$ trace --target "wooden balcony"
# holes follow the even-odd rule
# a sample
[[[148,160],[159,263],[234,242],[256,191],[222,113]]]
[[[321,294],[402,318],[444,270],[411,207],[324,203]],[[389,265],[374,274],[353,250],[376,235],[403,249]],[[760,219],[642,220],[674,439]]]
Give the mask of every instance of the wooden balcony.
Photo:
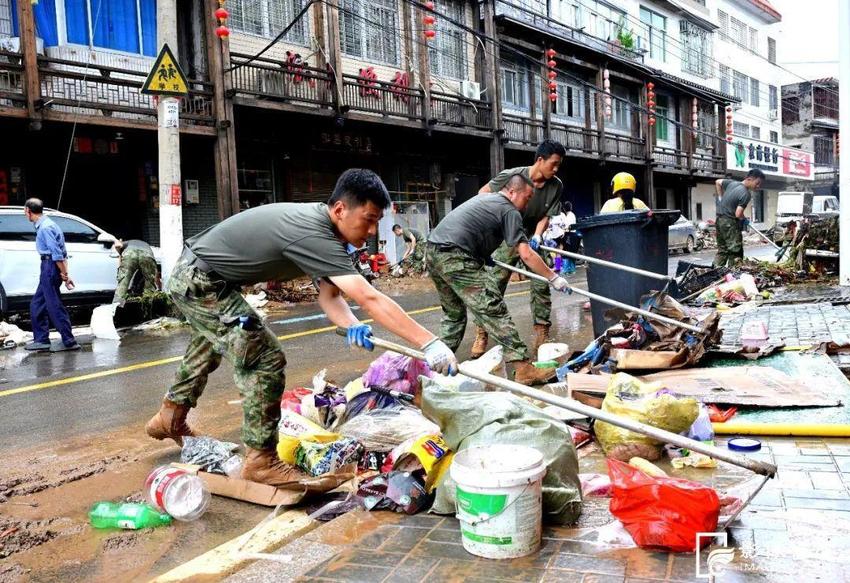
[[[645,142],[643,138],[639,138],[623,135],[605,133],[603,139],[603,153],[606,157],[610,157],[628,160],[637,160],[642,161],[646,159],[645,150]]]
[[[25,115],[26,101],[24,94],[24,67],[19,53],[0,51],[0,110],[9,115]]]
[[[157,110],[154,97],[140,92],[147,74],[125,69],[91,65],[77,62],[46,57],[38,57],[38,67],[43,115],[48,119],[73,120],[110,125],[122,125],[121,121],[131,125],[156,125]],[[197,133],[211,133],[214,117],[212,108],[213,92],[212,84],[203,81],[189,80],[190,94],[180,100],[180,119],[186,129],[196,128]],[[84,115],[89,119],[79,119]]]
[[[492,129],[492,108],[489,102],[478,100],[467,99],[456,95],[431,91],[431,117],[438,124],[443,124],[448,126],[472,128],[488,132]]]
[[[230,72],[231,94],[235,96],[245,96],[258,100],[288,104],[315,109],[329,109],[332,105],[333,78],[329,71],[302,65],[295,65],[262,57],[253,59],[248,55],[233,53],[231,57],[232,68]]]
[[[653,150],[653,159],[656,166],[676,171],[689,172],[689,167],[687,154],[683,151],[675,148],[660,146],[655,146]]]
[[[420,89],[412,88],[401,85],[360,76],[352,75],[343,75],[343,101],[350,111],[369,114],[386,119],[396,119],[423,122],[424,118],[423,108],[424,94]]]

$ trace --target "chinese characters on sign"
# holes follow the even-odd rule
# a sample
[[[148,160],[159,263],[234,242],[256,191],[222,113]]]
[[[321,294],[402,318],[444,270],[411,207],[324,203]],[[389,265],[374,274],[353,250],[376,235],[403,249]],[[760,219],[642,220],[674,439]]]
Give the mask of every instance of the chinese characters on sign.
[[[365,154],[369,154],[373,153],[372,139],[368,136],[361,136],[349,133],[333,132],[322,132],[319,137],[319,147],[316,149],[342,151]]]
[[[755,140],[737,138],[731,143],[727,144],[727,168],[745,173],[753,169],[758,169],[769,175],[806,180],[813,180],[813,155],[809,152]]]
[[[188,82],[177,61],[166,43],[162,48],[156,60],[141,89],[141,93],[155,95],[180,97],[188,94]]]

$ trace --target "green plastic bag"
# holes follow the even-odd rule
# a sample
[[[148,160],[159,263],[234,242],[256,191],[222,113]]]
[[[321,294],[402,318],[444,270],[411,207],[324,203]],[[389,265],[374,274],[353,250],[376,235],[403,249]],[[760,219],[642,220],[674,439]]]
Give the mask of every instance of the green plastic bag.
[[[460,392],[442,387],[437,379],[423,379],[423,393],[422,410],[425,415],[440,426],[445,441],[450,448],[457,452],[473,447],[497,444],[513,444],[531,447],[541,452],[548,470],[543,480],[543,521],[552,524],[574,524],[581,513],[582,501],[577,458],[571,436],[565,424],[544,413],[532,404],[510,393],[498,392]],[[432,511],[438,514],[455,514],[455,486],[450,477],[450,472],[446,472],[438,487]]]
[[[699,405],[696,399],[689,397],[681,397],[663,389],[659,383],[645,383],[625,373],[616,373],[611,378],[601,410],[678,434],[689,429],[699,415]],[[661,455],[661,442],[650,437],[627,430],[598,420],[594,426],[595,434],[607,457],[623,461],[627,461],[633,457],[641,457],[651,461],[659,459]]]

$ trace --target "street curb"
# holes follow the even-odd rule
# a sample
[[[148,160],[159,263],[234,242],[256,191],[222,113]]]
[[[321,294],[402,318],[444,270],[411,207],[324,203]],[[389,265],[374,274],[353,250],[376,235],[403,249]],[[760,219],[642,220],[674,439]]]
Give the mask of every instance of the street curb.
[[[290,510],[252,529],[246,533],[227,542],[151,580],[151,583],[169,583],[179,581],[199,581],[220,580],[244,567],[246,563],[254,560],[250,555],[257,553],[265,553],[277,548],[317,528],[322,523],[312,519],[302,510]]]

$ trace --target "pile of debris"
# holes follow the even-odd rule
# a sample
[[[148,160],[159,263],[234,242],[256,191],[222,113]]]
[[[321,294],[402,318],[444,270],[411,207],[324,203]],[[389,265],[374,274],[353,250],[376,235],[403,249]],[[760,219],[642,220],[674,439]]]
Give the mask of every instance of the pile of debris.
[[[275,281],[263,283],[252,286],[242,291],[248,294],[257,294],[265,291],[266,297],[270,303],[288,304],[312,302],[318,298],[318,290],[311,280],[306,277],[294,279],[290,281],[280,282]]]

